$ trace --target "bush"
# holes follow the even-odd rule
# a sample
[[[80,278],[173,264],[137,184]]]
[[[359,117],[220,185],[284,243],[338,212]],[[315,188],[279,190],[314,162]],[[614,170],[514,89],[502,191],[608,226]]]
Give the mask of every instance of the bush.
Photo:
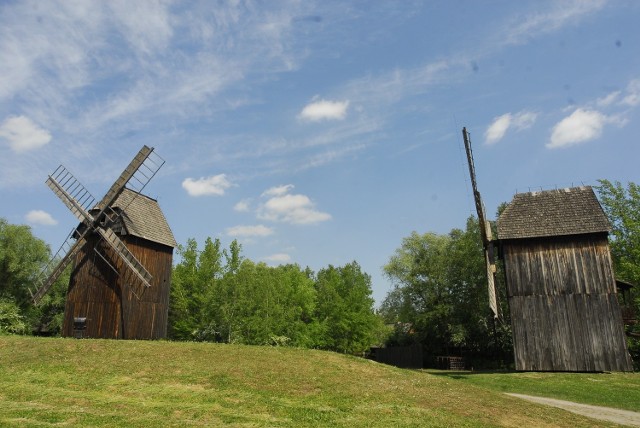
[[[0,334],[25,334],[27,327],[18,305],[14,301],[5,298],[0,300]]]

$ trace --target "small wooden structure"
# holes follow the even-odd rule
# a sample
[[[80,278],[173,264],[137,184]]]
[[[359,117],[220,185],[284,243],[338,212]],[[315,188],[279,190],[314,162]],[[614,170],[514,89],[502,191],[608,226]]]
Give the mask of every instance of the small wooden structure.
[[[119,214],[117,223],[110,227],[125,244],[130,252],[154,275],[150,286],[140,297],[136,295],[136,290],[129,285],[136,280],[133,273],[124,268],[123,262],[108,245],[99,242],[100,235],[91,235],[87,240],[91,242],[76,254],[66,301],[63,336],[78,336],[74,330],[74,319],[85,318],[85,328],[81,337],[136,339],[157,339],[166,337],[173,248],[177,246],[174,237],[157,201],[128,189],[124,189],[112,205],[112,209]],[[81,222],[79,230],[85,227]]]
[[[565,189],[517,194],[498,219],[498,234],[506,277],[507,295],[510,309],[516,369],[528,371],[569,371],[582,372],[605,371],[632,371],[632,364],[626,346],[621,313],[616,293],[616,286],[608,244],[609,223],[591,187],[576,187]]]

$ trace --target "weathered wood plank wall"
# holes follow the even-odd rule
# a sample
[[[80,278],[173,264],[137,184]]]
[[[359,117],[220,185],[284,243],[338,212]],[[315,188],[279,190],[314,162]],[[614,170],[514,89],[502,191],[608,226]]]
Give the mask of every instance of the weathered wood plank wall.
[[[566,371],[632,371],[631,361],[626,349],[621,314],[617,299],[613,272],[606,233],[581,236],[511,240],[501,242],[505,267],[508,299],[510,306],[516,370]]]
[[[129,285],[137,278],[124,267],[120,258],[115,256],[109,248],[101,250],[113,267],[111,267],[94,252],[95,238],[90,238],[87,253],[81,252],[77,255],[67,295],[63,332],[63,336],[73,336],[73,321],[75,317],[87,317],[87,322],[84,337],[138,339],[157,339],[166,337],[172,260],[172,248],[131,236],[123,236],[123,240],[129,249],[153,275],[152,285],[139,299],[133,294]],[[113,268],[122,274],[117,275]]]

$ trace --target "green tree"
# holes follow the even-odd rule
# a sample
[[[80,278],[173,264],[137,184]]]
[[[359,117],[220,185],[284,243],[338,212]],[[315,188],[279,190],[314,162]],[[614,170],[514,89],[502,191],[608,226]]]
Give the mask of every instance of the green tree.
[[[49,259],[49,249],[43,241],[33,236],[30,227],[23,225],[12,225],[0,217],[0,297],[13,300],[22,311],[27,310],[31,303],[29,289],[34,287],[36,279]]]
[[[319,347],[340,352],[356,354],[365,352],[371,345],[376,344],[376,340],[382,327],[382,322],[373,309],[374,300],[371,296],[371,277],[362,271],[358,263],[354,261],[342,267],[337,267],[330,266],[319,271],[316,279],[317,303],[315,316],[318,324],[316,333]]]
[[[194,332],[198,329],[198,322],[196,314],[200,312],[202,307],[203,299],[198,289],[198,247],[195,239],[189,238],[185,246],[178,244],[177,253],[181,260],[173,269],[168,320],[168,334],[170,338],[180,340],[192,340]]]
[[[339,268],[330,267],[321,271],[316,277],[310,269],[291,264],[272,267],[246,259],[242,256],[242,246],[235,240],[222,251],[220,241],[207,238],[203,250],[199,252],[196,240],[190,238],[185,246],[178,246],[179,263],[173,269],[169,319],[169,337],[179,340],[200,340],[261,345],[283,345],[320,348],[352,353],[362,352],[375,342],[382,327],[379,317],[374,313],[371,295],[371,279],[355,262]]]
[[[61,275],[41,301],[37,307],[33,305],[29,291],[36,289],[36,282],[50,257],[49,247],[41,240],[35,237],[28,226],[10,224],[0,217],[0,298],[3,303],[0,308],[0,316],[5,319],[20,320],[22,327],[12,329],[12,331],[25,333],[33,331],[51,334],[59,334],[62,326],[66,291],[68,286],[70,271],[70,267]]]
[[[632,304],[635,308],[636,318],[640,312],[640,186],[632,182],[627,183],[626,189],[620,182],[611,183],[607,180],[599,180],[600,185],[596,187],[601,204],[612,226],[610,238],[610,247],[616,278],[630,283],[634,285],[631,291]],[[627,327],[630,334],[628,341],[628,347],[637,370],[640,368],[640,325]]]
[[[452,318],[453,307],[451,287],[447,280],[447,251],[451,240],[449,236],[429,233],[421,235],[415,232],[403,239],[402,244],[384,267],[384,272],[394,285],[394,289],[384,302],[381,308],[387,322],[397,322],[399,329],[395,337],[396,344],[404,344],[411,342],[429,344],[434,354],[445,354],[450,343],[448,331]]]
[[[640,286],[640,186],[632,182],[627,183],[626,190],[620,182],[611,183],[607,180],[599,180],[600,186],[596,187],[602,206],[612,225],[612,231],[610,237],[610,245],[615,271],[618,278]]]
[[[511,352],[509,328],[502,324],[495,325],[488,306],[486,271],[478,223],[475,218],[469,217],[465,230],[454,229],[447,235],[428,233],[421,235],[415,232],[403,240],[402,244],[384,267],[385,274],[392,281],[394,288],[387,296],[381,307],[381,312],[387,323],[396,323],[396,330],[389,340],[389,345],[422,344],[429,356],[462,354],[470,359],[476,366],[486,364],[488,360],[504,360],[510,357]],[[505,294],[500,280],[497,285],[499,294]],[[503,298],[501,303],[506,306]]]

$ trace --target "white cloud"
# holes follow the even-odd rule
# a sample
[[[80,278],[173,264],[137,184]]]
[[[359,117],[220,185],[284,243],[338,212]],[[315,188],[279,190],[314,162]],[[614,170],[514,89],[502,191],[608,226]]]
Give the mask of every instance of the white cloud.
[[[570,115],[563,119],[553,127],[550,142],[545,146],[549,148],[557,148],[566,147],[582,143],[599,137],[602,133],[603,128],[606,123],[612,121],[612,119],[595,110],[584,110],[579,108]]]
[[[518,131],[529,128],[531,127],[537,118],[537,113],[525,111],[522,111],[515,114],[507,113],[503,115],[496,117],[492,123],[487,129],[485,133],[485,140],[486,144],[495,144],[503,138],[509,128],[512,127]]]
[[[625,95],[621,103],[630,106],[637,106],[640,102],[640,79],[635,79],[630,82],[627,87]]]
[[[306,105],[301,112],[299,116],[302,119],[310,121],[333,120],[341,120],[345,118],[348,106],[349,106],[349,101],[336,101],[318,100]]]
[[[26,221],[31,224],[37,225],[50,226],[57,225],[58,223],[50,214],[44,211],[40,210],[30,210],[25,216]]]
[[[286,185],[276,186],[269,189],[262,193],[262,196],[281,196],[288,193],[288,192],[294,188],[294,186],[290,184]]]
[[[291,256],[285,253],[277,253],[263,258],[264,261],[275,263],[287,263],[291,261]]]
[[[233,209],[238,212],[249,212],[250,210],[250,200],[246,199],[240,201],[234,205]]]
[[[316,210],[315,205],[306,195],[284,193],[285,188],[287,193],[294,187],[291,185],[274,188],[268,190],[263,195],[271,197],[263,204],[258,208],[258,218],[265,220],[295,224],[312,224],[332,219],[331,215],[320,211]]]
[[[513,125],[518,131],[530,128],[535,122],[537,118],[538,114],[534,112],[523,111],[516,114],[513,119]]]
[[[493,144],[501,140],[504,136],[511,123],[511,116],[510,112],[503,115],[495,118],[491,125],[488,127],[485,133],[485,140],[487,144]]]
[[[26,116],[9,116],[0,126],[0,136],[8,141],[12,150],[17,153],[24,152],[39,148],[48,144],[51,140],[51,134],[46,130],[39,126]]]
[[[256,225],[252,226],[242,225],[231,227],[226,229],[227,236],[242,237],[256,237],[254,236],[263,237],[268,236],[274,233],[273,229],[263,225]]]
[[[227,178],[225,174],[221,174],[213,176],[207,177],[202,177],[196,180],[191,178],[187,178],[182,182],[182,186],[187,192],[191,196],[217,195],[218,196],[224,195],[226,189],[227,189],[233,185]]]
[[[615,102],[619,97],[621,93],[620,91],[615,91],[603,97],[598,99],[597,98],[596,104],[600,107],[605,107],[609,106]]]

